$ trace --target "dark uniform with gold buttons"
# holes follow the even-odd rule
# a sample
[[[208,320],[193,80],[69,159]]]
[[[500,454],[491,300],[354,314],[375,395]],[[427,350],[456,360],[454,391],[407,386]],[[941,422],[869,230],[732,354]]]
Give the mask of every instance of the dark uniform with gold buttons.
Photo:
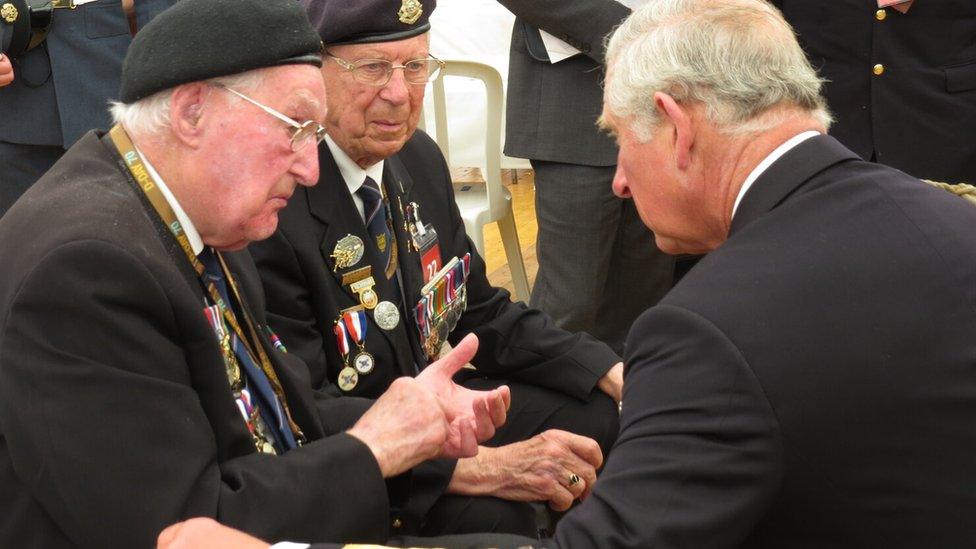
[[[249,247],[262,275],[270,322],[290,351],[307,361],[313,385],[333,394],[376,398],[399,376],[414,376],[431,361],[444,341],[456,342],[470,332],[478,335],[480,343],[473,370],[462,372],[467,386],[482,388],[509,383],[513,397],[508,422],[488,444],[499,445],[526,439],[551,427],[594,437],[607,450],[616,433],[616,406],[595,384],[619,359],[608,347],[585,334],[572,334],[557,328],[546,314],[512,302],[508,292],[488,284],[484,262],[467,236],[455,202],[449,171],[437,146],[427,135],[417,130],[398,153],[386,158],[376,184],[381,201],[375,218],[369,197],[363,198],[364,212],[360,213],[328,143],[319,147],[320,179],[316,186],[299,188],[279,216],[279,230],[268,240]],[[425,33],[434,2],[412,3],[399,0],[374,0],[355,4],[337,1],[312,4],[326,10],[320,32],[326,44],[397,40]],[[411,495],[411,509],[431,505],[447,484],[421,494],[416,481]],[[398,11],[424,10],[415,27],[400,23]],[[396,516],[410,532],[417,527],[404,517]]]
[[[111,123],[106,103],[118,97],[122,61],[132,39],[130,24],[119,0],[99,0],[76,4],[69,0],[60,0],[47,3],[54,6],[53,12],[48,12],[50,24],[44,41],[13,62],[15,78],[11,84],[0,88],[0,175],[0,215],[74,143],[87,131],[98,128],[106,129]],[[22,26],[28,24],[27,2],[20,0],[0,0],[0,52],[17,47],[24,34]],[[133,19],[139,27],[144,26],[160,12],[174,4],[176,0],[136,0],[133,7]]]
[[[953,182],[976,182],[976,3],[969,0],[915,0],[905,13],[894,7],[879,8],[877,0],[774,0],[798,34],[801,43],[820,75],[827,80],[824,92],[836,120],[829,133],[863,158],[892,166],[917,177]]]

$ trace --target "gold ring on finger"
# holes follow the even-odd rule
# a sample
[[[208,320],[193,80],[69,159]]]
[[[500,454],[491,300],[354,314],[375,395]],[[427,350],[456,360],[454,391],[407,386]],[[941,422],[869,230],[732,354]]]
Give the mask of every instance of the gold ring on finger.
[[[581,482],[581,478],[576,474],[574,473],[570,473],[568,477],[568,480],[569,486],[573,486]]]

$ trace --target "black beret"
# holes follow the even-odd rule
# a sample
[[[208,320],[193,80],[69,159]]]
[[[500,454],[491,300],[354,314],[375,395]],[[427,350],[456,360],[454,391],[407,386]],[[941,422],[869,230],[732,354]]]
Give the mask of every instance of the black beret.
[[[372,43],[402,40],[427,32],[430,28],[429,18],[436,6],[436,0],[301,0],[309,14],[309,18],[324,43],[330,45]]]
[[[298,0],[182,0],[164,11],[139,31],[129,47],[122,69],[120,99],[124,103],[131,103],[156,93],[182,84],[236,74],[260,68],[290,64],[309,64],[321,67],[322,44]]]

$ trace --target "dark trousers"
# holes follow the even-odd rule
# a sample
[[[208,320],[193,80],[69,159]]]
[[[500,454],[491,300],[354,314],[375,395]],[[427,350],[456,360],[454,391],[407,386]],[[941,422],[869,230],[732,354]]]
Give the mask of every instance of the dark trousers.
[[[14,202],[56,162],[66,152],[61,146],[27,145],[0,141],[0,218],[12,206]]]
[[[538,230],[537,246],[538,270],[529,305],[548,313],[560,327],[572,332],[586,332],[607,344],[619,354],[623,354],[624,341],[633,321],[648,308],[656,304],[672,286],[674,259],[656,248],[652,232],[642,222],[632,200],[623,200],[614,195],[611,187],[615,166],[589,166],[532,160],[536,190],[535,201]]]
[[[508,420],[485,445],[495,447],[525,440],[550,429],[558,429],[571,432],[594,439],[606,456],[616,439],[618,428],[618,414],[616,404],[602,392],[594,390],[585,402],[554,391],[535,386],[479,377],[472,373],[461,375],[468,378],[460,381],[465,387],[478,390],[492,389],[504,384],[509,385],[512,393],[512,404],[508,414]],[[427,513],[420,535],[435,536],[475,533],[509,533],[536,539],[551,532],[559,516],[549,513],[545,503],[516,502],[487,497],[442,495]]]

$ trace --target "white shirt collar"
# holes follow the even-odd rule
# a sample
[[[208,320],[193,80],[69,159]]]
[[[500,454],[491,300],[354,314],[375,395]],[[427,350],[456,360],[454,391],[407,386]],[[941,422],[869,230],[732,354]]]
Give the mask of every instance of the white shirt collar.
[[[194,254],[198,255],[204,250],[204,244],[198,232],[190,219],[156,170],[144,155],[136,147],[136,150],[153,180],[174,212],[192,248]]]
[[[732,218],[733,218],[741,201],[746,193],[757,179],[766,169],[787,152],[807,139],[820,135],[819,131],[804,131],[785,142],[775,149],[752,170],[741,187],[734,203],[732,211]]]
[[[362,200],[356,193],[362,185],[367,177],[372,178],[382,189],[382,177],[385,160],[382,160],[364,169],[354,162],[335,142],[331,137],[327,135],[325,141],[330,150],[342,177],[345,182],[361,216],[365,219],[364,208]]]

